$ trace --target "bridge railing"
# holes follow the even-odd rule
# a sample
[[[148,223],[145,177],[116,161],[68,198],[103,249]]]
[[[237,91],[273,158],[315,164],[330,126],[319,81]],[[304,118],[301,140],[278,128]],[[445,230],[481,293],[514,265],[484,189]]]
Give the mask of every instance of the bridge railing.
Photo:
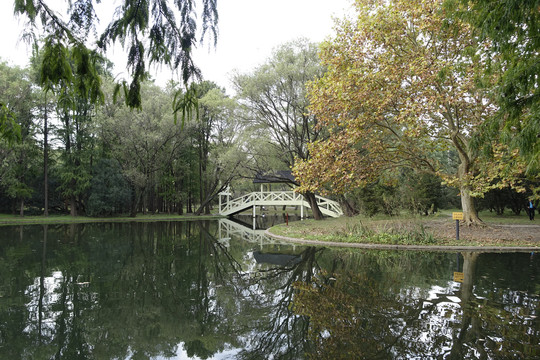
[[[303,196],[293,191],[271,191],[269,192],[253,192],[234,199],[231,199],[219,205],[221,205],[219,209],[220,213],[226,213],[232,210],[251,206],[259,204],[262,205],[271,205],[273,204],[280,205],[288,203],[299,203],[303,201]]]
[[[219,239],[226,247],[230,246],[230,239],[233,237],[249,242],[259,244],[261,247],[266,244],[284,244],[291,245],[290,243],[270,237],[265,234],[265,230],[254,230],[242,225],[227,219],[219,219]]]
[[[253,192],[234,199],[230,199],[230,193],[224,193],[219,196],[228,196],[225,202],[220,198],[219,210],[220,214],[228,215],[256,205],[265,205],[270,206],[274,205],[279,206],[285,205],[296,206],[304,206],[308,207],[309,203],[305,201],[303,195],[300,194],[293,191],[265,191],[261,192]],[[316,201],[322,213],[334,217],[342,216],[343,214],[340,204],[335,201],[324,198],[320,196],[316,196]]]
[[[329,214],[330,213],[334,213],[338,216],[344,215],[341,207],[339,203],[335,201],[316,195],[317,204],[321,210],[327,210]]]

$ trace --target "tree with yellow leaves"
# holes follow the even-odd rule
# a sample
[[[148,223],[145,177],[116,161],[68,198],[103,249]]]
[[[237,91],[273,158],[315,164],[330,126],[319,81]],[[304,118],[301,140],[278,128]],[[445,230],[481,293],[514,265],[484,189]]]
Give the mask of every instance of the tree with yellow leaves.
[[[357,17],[353,20],[345,19],[338,23],[336,37],[322,45],[321,57],[328,70],[324,77],[312,83],[310,89],[311,110],[330,135],[328,139],[310,144],[311,160],[299,162],[293,171],[302,182],[302,191],[328,190],[342,194],[352,187],[362,186],[378,177],[385,171],[402,167],[410,167],[435,173],[447,182],[459,187],[464,218],[467,224],[480,223],[472,196],[481,194],[497,178],[514,178],[520,171],[520,166],[504,167],[483,176],[478,170],[484,167],[482,157],[470,141],[482,124],[498,110],[489,93],[494,80],[485,77],[483,71],[489,59],[484,51],[487,45],[472,35],[470,25],[447,16],[440,0],[399,0],[395,1],[359,0],[355,2]],[[460,161],[457,173],[447,173],[435,155],[450,151],[456,151]],[[516,156],[507,153],[508,163],[516,163]],[[504,147],[492,146],[492,154],[503,151]]]

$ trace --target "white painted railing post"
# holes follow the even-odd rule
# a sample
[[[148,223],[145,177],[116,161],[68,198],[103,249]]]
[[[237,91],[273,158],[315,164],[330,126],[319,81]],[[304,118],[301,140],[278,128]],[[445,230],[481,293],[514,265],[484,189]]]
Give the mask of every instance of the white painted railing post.
[[[224,211],[223,206],[228,207],[228,205],[230,197],[230,188],[228,185],[224,192],[220,192],[219,195],[219,207],[218,207],[220,214]],[[224,204],[223,205],[222,196],[226,196],[226,203]]]

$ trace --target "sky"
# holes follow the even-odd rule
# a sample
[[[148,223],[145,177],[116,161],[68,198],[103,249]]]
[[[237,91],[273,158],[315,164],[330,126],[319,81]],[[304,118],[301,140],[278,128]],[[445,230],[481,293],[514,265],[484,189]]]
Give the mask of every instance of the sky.
[[[233,70],[243,73],[248,73],[271,56],[272,50],[281,44],[304,36],[315,43],[332,37],[334,22],[333,17],[342,18],[351,12],[351,0],[218,0],[219,30],[217,46],[213,48],[213,41],[209,38],[194,51],[194,61],[201,69],[205,80],[210,80],[226,88],[229,94],[233,91],[230,79]],[[13,0],[2,0],[0,6],[0,58],[14,65],[27,66],[30,48],[19,39],[24,23],[23,19],[17,20],[13,14]],[[127,75],[125,64],[126,55],[120,47],[106,54],[115,64],[115,75]],[[98,14],[104,27],[110,19],[105,16],[111,14],[121,2],[120,0],[102,0]],[[149,69],[158,84],[163,85],[172,77],[178,79],[176,75],[172,74],[164,67]],[[59,0],[47,0],[51,4]]]

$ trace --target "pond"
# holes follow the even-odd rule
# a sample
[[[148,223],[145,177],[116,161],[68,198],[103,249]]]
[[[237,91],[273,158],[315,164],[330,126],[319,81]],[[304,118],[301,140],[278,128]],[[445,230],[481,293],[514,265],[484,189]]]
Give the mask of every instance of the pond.
[[[361,250],[300,246],[272,241],[251,226],[244,227],[230,220],[191,222],[150,222],[15,226],[0,227],[0,359],[416,359],[540,359],[540,254],[522,253],[469,253]]]

